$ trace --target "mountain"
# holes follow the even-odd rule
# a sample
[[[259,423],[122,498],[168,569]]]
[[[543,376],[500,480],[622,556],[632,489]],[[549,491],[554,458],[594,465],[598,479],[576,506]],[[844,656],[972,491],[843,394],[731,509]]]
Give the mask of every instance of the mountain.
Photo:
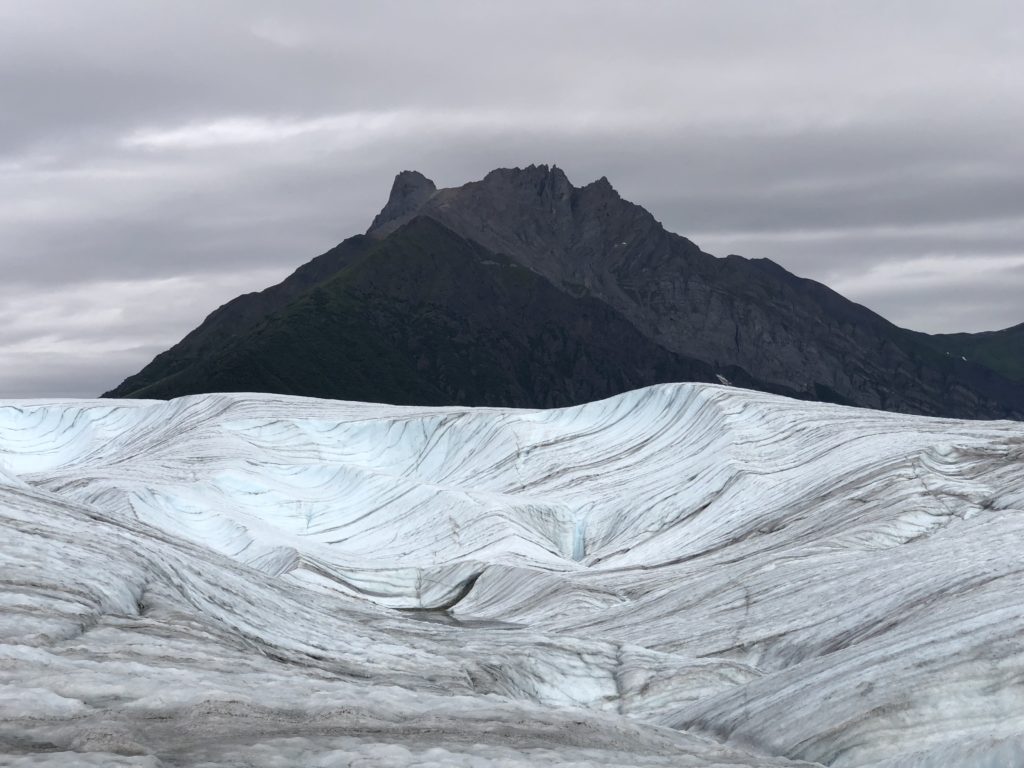
[[[1003,330],[987,332],[944,334],[925,336],[923,340],[938,352],[957,358],[972,360],[1015,382],[1024,383],[1024,323]]]
[[[717,380],[716,371],[707,364],[670,352],[647,338],[608,305],[592,297],[568,295],[534,272],[459,236],[430,218],[417,216],[379,243],[360,237],[345,242],[315,265],[269,292],[229,304],[171,352],[161,356],[139,376],[127,380],[121,389],[132,397],[163,398],[214,391],[262,391],[359,400],[438,405],[460,402],[556,406],[605,397],[655,382]],[[742,370],[723,368],[736,382],[764,389],[771,385],[751,380]],[[321,264],[334,270],[326,280],[315,281]]]
[[[395,766],[426,766],[847,767],[1020,766],[1024,757],[1024,609],[1020,543],[1024,535],[1024,423],[933,419],[794,400],[721,385],[669,383],[562,410],[399,407],[259,394],[202,395],[169,401],[0,402],[0,764],[19,766]]]
[[[1024,418],[1024,387],[986,357],[946,354],[942,340],[902,329],[818,283],[795,276],[769,260],[711,256],[686,239],[668,231],[644,209],[621,198],[606,178],[575,188],[558,167],[532,166],[524,169],[500,169],[461,187],[440,190],[422,174],[406,170],[396,177],[389,200],[364,236],[352,237],[265,292],[243,296],[219,309],[185,339],[107,395],[115,397],[167,397],[213,391],[259,391],[405,403],[534,406],[566,405],[665,380],[728,381],[743,386],[802,397],[912,413],[974,418]]]

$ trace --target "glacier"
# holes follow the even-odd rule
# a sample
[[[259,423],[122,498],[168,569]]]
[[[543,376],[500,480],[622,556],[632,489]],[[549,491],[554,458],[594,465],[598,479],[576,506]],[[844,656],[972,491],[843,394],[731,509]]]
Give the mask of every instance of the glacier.
[[[204,395],[168,401],[6,401],[0,405],[0,766],[795,766],[898,768],[1024,765],[1024,423],[934,419],[797,401],[722,385],[677,383],[560,410],[403,407],[254,394]]]

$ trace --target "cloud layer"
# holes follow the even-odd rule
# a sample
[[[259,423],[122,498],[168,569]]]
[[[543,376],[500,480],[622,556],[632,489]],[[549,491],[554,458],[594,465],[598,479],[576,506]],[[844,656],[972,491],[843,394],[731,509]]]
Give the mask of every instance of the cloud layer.
[[[985,330],[1024,322],[1024,152],[1019,74],[1024,68],[1024,7],[1012,2],[830,2],[826,0],[619,3],[572,0],[560,3],[291,3],[233,0],[194,7],[173,2],[40,0],[0,5],[0,139],[0,396],[91,395],[115,385],[237,293],[262,288],[367,224],[383,203],[395,171],[415,167],[442,185],[461,184],[499,166],[557,162],[579,184],[606,174],[621,193],[712,253],[772,258],[798,274],[818,279],[905,326],[928,331]]]

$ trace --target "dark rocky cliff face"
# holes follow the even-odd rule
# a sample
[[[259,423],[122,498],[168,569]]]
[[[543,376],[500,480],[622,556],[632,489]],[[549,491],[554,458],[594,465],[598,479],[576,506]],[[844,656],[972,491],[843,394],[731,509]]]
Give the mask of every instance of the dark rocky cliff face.
[[[179,344],[109,395],[166,397],[195,392],[241,389],[403,402],[544,406],[576,402],[667,379],[716,380],[719,374],[738,384],[800,396],[906,412],[977,418],[1024,417],[1024,387],[984,365],[942,352],[940,339],[906,331],[815,282],[796,277],[770,261],[711,257],[687,239],[669,232],[644,209],[621,198],[606,178],[575,188],[558,167],[531,166],[525,169],[500,169],[462,187],[440,190],[422,174],[406,170],[396,177],[389,200],[364,237],[354,237],[303,267],[281,285],[231,301]],[[379,385],[356,386],[350,368],[331,364],[345,346],[378,350],[359,361],[367,380]],[[518,307],[520,312],[503,311],[495,303]],[[491,286],[488,300],[481,300],[482,285]]]

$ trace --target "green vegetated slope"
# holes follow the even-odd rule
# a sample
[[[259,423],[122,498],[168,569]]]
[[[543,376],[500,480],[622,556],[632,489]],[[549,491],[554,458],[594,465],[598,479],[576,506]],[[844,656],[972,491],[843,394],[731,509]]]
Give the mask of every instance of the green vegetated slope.
[[[1024,323],[1003,330],[977,333],[940,334],[926,337],[934,350],[960,359],[965,358],[985,366],[1011,380],[1024,383]]]

